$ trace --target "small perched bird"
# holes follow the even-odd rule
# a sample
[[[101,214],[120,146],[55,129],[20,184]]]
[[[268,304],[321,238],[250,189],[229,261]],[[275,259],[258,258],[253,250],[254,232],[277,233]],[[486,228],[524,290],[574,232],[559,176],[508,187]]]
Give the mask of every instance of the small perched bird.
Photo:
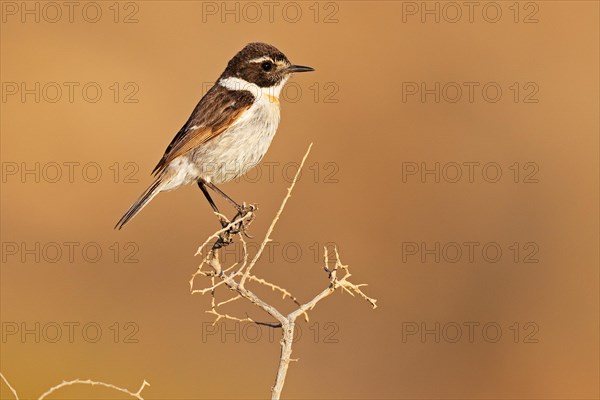
[[[217,81],[198,103],[187,121],[168,146],[163,156],[152,172],[157,178],[120,219],[114,228],[120,229],[151,201],[159,192],[172,190],[191,183],[197,183],[214,211],[219,212],[207,189],[211,189],[221,195],[240,212],[243,208],[214,185],[227,182],[243,174],[259,163],[269,147],[278,127],[280,119],[279,94],[292,73],[314,71],[309,67],[291,64],[285,55],[272,45],[261,43],[249,43],[233,57]]]

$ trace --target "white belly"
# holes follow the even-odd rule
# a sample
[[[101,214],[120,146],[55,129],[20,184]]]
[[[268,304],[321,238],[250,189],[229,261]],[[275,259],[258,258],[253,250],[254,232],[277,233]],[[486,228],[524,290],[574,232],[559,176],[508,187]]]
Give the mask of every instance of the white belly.
[[[266,153],[276,132],[280,119],[280,109],[278,101],[274,101],[266,96],[261,96],[230,128],[215,138],[184,155],[172,161],[167,169],[171,170],[175,173],[163,190],[171,190],[179,186],[195,182],[200,179],[217,184],[224,183],[236,178],[257,165]]]

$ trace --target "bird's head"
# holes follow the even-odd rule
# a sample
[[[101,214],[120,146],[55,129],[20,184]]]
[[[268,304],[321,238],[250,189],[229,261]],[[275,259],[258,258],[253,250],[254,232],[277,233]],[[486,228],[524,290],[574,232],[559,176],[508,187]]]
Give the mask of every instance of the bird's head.
[[[237,78],[258,86],[262,88],[266,88],[282,86],[287,80],[292,73],[314,71],[314,68],[292,64],[283,53],[273,46],[265,43],[251,43],[247,45],[230,60],[225,70],[221,76],[221,79],[228,78]]]

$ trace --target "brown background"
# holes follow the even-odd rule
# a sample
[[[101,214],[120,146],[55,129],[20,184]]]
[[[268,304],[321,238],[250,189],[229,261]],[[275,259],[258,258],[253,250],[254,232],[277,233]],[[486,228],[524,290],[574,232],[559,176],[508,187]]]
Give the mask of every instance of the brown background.
[[[309,143],[315,143],[306,170],[275,232],[276,249],[256,269],[257,274],[285,285],[303,301],[324,288],[327,280],[315,260],[314,248],[334,241],[357,281],[370,284],[365,290],[380,301],[374,311],[364,302],[337,292],[313,310],[310,325],[304,322],[284,392],[286,398],[598,398],[598,67],[598,2],[592,1],[519,3],[519,23],[514,23],[513,2],[499,2],[503,14],[496,24],[483,19],[479,2],[471,24],[465,7],[460,22],[450,23],[454,11],[447,7],[440,22],[402,13],[403,2],[320,2],[317,23],[312,2],[298,3],[303,15],[296,24],[285,20],[294,17],[292,6],[280,2],[270,23],[264,4],[259,22],[240,2],[240,19],[202,14],[207,4],[199,1],[139,1],[136,23],[121,23],[134,6],[120,5],[119,23],[113,22],[112,2],[100,2],[103,17],[95,24],[81,19],[81,3],[71,24],[66,14],[56,23],[6,14],[1,25],[1,80],[4,86],[1,116],[2,167],[71,162],[100,164],[102,176],[96,184],[84,181],[80,166],[70,183],[64,167],[59,182],[17,174],[3,177],[1,201],[3,251],[1,309],[3,333],[0,369],[24,399],[36,396],[64,379],[92,378],[136,390],[145,378],[152,386],[143,390],[148,399],[267,398],[277,365],[279,332],[271,340],[265,327],[257,343],[250,343],[257,331],[236,324],[219,325],[219,334],[207,335],[209,298],[189,294],[188,280],[199,262],[194,251],[218,225],[197,187],[159,195],[124,231],[113,231],[113,224],[150,182],[149,172],[207,87],[219,75],[229,58],[248,41],[265,41],[276,45],[295,63],[313,66],[318,71],[294,77],[292,83],[303,92],[297,100],[292,90],[282,104],[282,123],[265,161],[274,166],[271,180],[264,165],[257,183],[247,180],[222,186],[233,198],[261,205],[252,232],[259,240],[285,192],[284,167],[300,160]],[[434,83],[495,82],[504,90],[498,103],[485,102],[478,88],[472,103],[465,96],[457,103],[413,96],[403,103],[401,82]],[[499,163],[503,174],[497,184],[484,181],[478,168],[471,184],[465,176],[457,183],[415,175],[402,179],[403,163],[465,163]],[[407,242],[425,243],[428,248],[453,242],[479,242],[473,263],[464,253],[458,263],[402,253]],[[55,104],[50,91],[37,104],[32,96],[7,95],[5,83],[79,82],[72,103],[65,92]],[[23,255],[25,247],[60,245],[66,253],[65,241],[79,243],[72,263],[65,253],[53,263],[53,254]],[[113,398],[107,389],[67,388],[55,398]],[[524,174],[527,161],[537,164],[536,183],[515,183],[510,166],[517,162]],[[82,99],[81,86],[95,81],[104,91],[96,104]],[[481,257],[481,246],[494,241],[504,253],[494,264]],[[104,251],[97,263],[85,261],[80,250],[88,242]],[[83,338],[81,327],[92,322],[103,329],[97,344]],[[408,327],[434,329],[439,322],[439,344],[433,334],[406,336]],[[123,102],[126,82],[137,84],[136,104]],[[39,344],[33,335],[8,334],[11,327],[34,329],[40,323]],[[527,81],[537,85],[536,103],[524,103]],[[523,263],[529,241],[537,246],[537,263]],[[139,166],[133,184],[123,178],[127,161]],[[228,311],[263,318],[259,310],[241,306]],[[132,263],[123,262],[128,241],[138,247]],[[109,86],[118,81],[122,91],[117,103]],[[522,249],[517,263],[509,246],[516,241]],[[71,344],[65,323],[78,323]],[[55,323],[62,327],[62,336],[51,344]],[[517,81],[521,89],[517,103],[510,88]],[[522,22],[537,6],[536,23]],[[503,330],[496,344],[485,340],[495,337],[495,325]],[[466,323],[479,324],[471,341]],[[240,334],[238,344],[234,335],[219,336],[224,328]],[[134,326],[136,343],[123,343]],[[119,163],[120,176],[115,184],[112,164]],[[121,250],[115,261],[111,247],[116,241]],[[462,327],[462,336],[453,344],[456,326]],[[1,385],[2,398],[11,398],[5,385]],[[114,323],[120,324],[117,344],[114,337]],[[6,250],[17,244],[16,256]],[[520,324],[515,344],[514,323]]]

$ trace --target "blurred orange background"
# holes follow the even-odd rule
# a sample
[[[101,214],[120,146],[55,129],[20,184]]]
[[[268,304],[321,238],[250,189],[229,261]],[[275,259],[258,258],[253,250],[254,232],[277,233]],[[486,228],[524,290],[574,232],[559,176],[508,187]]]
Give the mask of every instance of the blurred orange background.
[[[282,123],[263,164],[243,179],[221,186],[235,200],[259,204],[258,217],[250,229],[255,244],[262,238],[309,143],[314,143],[303,174],[275,231],[270,249],[254,272],[287,288],[303,302],[328,285],[322,268],[323,246],[337,246],[357,283],[369,283],[364,292],[378,299],[378,308],[339,292],[321,302],[301,324],[284,392],[285,398],[599,398],[598,248],[599,6],[595,1],[464,2],[204,2],[198,1],[76,2],[1,2],[0,50],[2,191],[1,342],[0,370],[22,398],[35,398],[63,380],[92,378],[136,391],[145,379],[151,384],[142,394],[150,399],[264,398],[270,395],[279,356],[279,330],[221,321],[213,328],[209,296],[190,295],[188,280],[200,262],[195,249],[219,226],[197,186],[161,194],[122,231],[112,230],[115,222],[151,181],[149,174],[171,139],[232,56],[249,41],[264,41],[279,47],[293,63],[312,66],[317,72],[292,77],[282,101]],[[120,398],[108,389],[79,386],[64,389],[52,398]],[[240,303],[227,309],[231,314],[269,320],[257,307]],[[289,311],[293,305],[265,289],[257,292]],[[240,245],[233,245],[223,257],[229,264],[239,259]],[[6,385],[0,384],[1,398],[13,398]]]

